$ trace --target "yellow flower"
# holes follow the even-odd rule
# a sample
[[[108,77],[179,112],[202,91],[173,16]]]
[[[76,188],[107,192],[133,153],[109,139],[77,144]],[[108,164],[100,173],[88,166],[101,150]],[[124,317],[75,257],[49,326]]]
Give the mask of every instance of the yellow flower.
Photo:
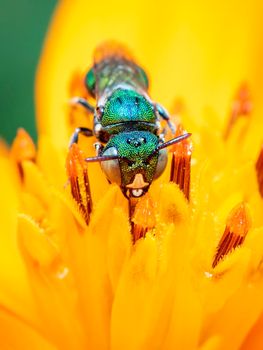
[[[261,149],[262,111],[260,66],[262,51],[260,47],[262,3],[234,1],[214,4],[207,1],[181,3],[166,1],[159,6],[151,1],[126,3],[120,1],[93,3],[81,1],[63,1],[59,6],[49,32],[38,73],[37,86],[37,107],[39,134],[37,151],[26,131],[20,130],[10,150],[2,143],[0,147],[1,238],[0,301],[0,349],[115,349],[203,349],[261,349],[263,340],[263,279],[262,275],[263,241],[263,153]],[[85,165],[84,155],[91,155],[93,140],[80,139],[80,147],[74,146],[68,154],[68,141],[74,127],[92,125],[83,110],[70,107],[67,102],[75,94],[85,95],[79,81],[91,63],[93,49],[108,37],[127,43],[152,78],[152,97],[173,109],[179,132],[183,126],[192,133],[193,153],[190,141],[185,141],[172,149],[166,172],[151,187],[149,193],[136,204],[127,202],[117,186],[108,184],[98,164]],[[230,100],[242,80],[248,81],[240,87],[230,109],[230,116],[226,117]],[[184,98],[186,107],[172,100],[175,96]],[[129,222],[129,204],[132,218]]]

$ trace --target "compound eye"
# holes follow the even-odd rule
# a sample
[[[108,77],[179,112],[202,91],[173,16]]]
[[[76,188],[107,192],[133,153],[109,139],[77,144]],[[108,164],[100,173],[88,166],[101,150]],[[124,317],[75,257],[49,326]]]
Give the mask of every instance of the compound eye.
[[[90,69],[86,75],[85,80],[85,84],[90,94],[93,96],[95,91],[95,75],[93,69]]]
[[[157,166],[156,165],[156,170],[154,175],[154,179],[158,178],[163,172],[165,169],[167,162],[168,157],[167,154],[167,150],[165,149],[161,149],[159,152]]]
[[[111,183],[115,183],[119,185],[121,185],[121,174],[120,170],[119,161],[118,159],[112,159],[114,160],[109,160],[101,162],[101,167],[108,179]],[[118,155],[117,149],[114,147],[110,147],[101,155],[105,156]]]

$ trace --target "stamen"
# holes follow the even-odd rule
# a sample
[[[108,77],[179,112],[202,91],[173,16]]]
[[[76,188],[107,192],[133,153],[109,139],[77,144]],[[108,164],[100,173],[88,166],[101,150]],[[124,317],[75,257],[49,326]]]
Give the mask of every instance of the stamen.
[[[185,139],[179,143],[174,145],[171,150],[172,150],[172,158],[170,176],[170,181],[171,181],[177,184],[188,200],[190,199],[190,186],[191,164],[192,144],[189,139]],[[176,136],[184,133],[184,131],[181,125],[177,129]]]
[[[251,113],[252,109],[252,103],[251,99],[250,92],[246,83],[242,84],[237,92],[236,96],[233,101],[229,119],[228,122],[224,135],[224,140],[228,139],[229,136],[234,125],[239,117],[244,116],[248,117]]]
[[[248,209],[245,203],[241,203],[232,209],[228,217],[224,233],[219,243],[217,248],[217,252],[212,263],[212,266],[214,269],[221,259],[234,249],[242,244],[251,226],[251,221]]]
[[[22,168],[21,163],[26,160],[33,161],[33,163],[36,159],[36,149],[33,141],[29,134],[22,128],[17,129],[17,134],[12,144],[10,155],[11,153],[11,158],[14,160],[18,167],[21,178],[23,179],[23,172]]]
[[[154,205],[152,200],[148,193],[144,195],[144,196],[138,199],[130,197],[129,202],[131,227],[134,243],[139,239],[145,236],[147,232],[151,229],[155,227],[156,223]]]
[[[91,212],[92,212],[92,200],[88,176],[88,172],[87,165],[81,152],[76,144],[73,144],[69,151],[67,159],[66,164],[67,171],[71,187],[71,192],[73,197],[77,203],[82,214],[87,224],[89,224]]]
[[[258,180],[259,191],[261,195],[262,198],[263,196],[263,144],[262,147],[256,163],[257,180]]]

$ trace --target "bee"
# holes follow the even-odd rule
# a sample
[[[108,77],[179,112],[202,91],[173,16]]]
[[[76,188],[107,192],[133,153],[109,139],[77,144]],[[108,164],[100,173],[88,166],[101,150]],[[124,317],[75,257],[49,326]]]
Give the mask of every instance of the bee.
[[[101,167],[109,182],[118,184],[126,198],[143,196],[148,190],[152,182],[162,174],[167,164],[167,147],[189,137],[189,133],[182,134],[165,142],[165,138],[168,128],[175,134],[175,128],[170,119],[168,112],[158,103],[152,101],[148,93],[149,85],[147,74],[135,61],[127,50],[121,45],[113,42],[104,44],[96,49],[94,57],[94,64],[85,76],[85,84],[89,94],[96,102],[95,107],[86,99],[79,97],[73,97],[72,102],[83,106],[88,112],[93,114],[93,130],[83,127],[76,128],[70,140],[70,145],[78,142],[79,134],[96,137],[97,141],[95,145],[96,151],[96,156],[84,159],[87,162],[100,162]],[[166,121],[166,126],[161,128],[160,119]]]

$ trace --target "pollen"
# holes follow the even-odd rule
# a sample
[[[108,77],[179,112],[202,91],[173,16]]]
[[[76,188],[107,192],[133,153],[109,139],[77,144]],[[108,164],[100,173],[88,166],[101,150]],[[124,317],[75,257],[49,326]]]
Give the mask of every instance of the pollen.
[[[92,199],[90,189],[87,166],[84,160],[84,156],[76,144],[73,144],[69,151],[66,163],[67,173],[69,178],[71,189],[71,193],[79,208],[87,224],[89,224],[91,211],[92,211]]]
[[[242,203],[233,208],[229,215],[227,219],[225,230],[223,235],[218,245],[216,254],[213,261],[212,268],[216,267],[220,260],[233,250],[242,244],[251,226],[251,221],[249,212],[246,204],[242,202]]]
[[[134,242],[135,242],[142,237],[145,237],[146,233],[150,230],[154,228],[156,224],[154,203],[149,194],[147,194],[139,199],[133,198],[130,199],[130,217],[132,229],[132,233]]]
[[[192,144],[190,140],[186,139],[176,144],[171,148],[172,154],[172,158],[170,176],[170,181],[176,183],[189,201],[190,195],[190,186],[191,166]],[[183,129],[180,124],[177,129],[176,136],[183,134]]]

